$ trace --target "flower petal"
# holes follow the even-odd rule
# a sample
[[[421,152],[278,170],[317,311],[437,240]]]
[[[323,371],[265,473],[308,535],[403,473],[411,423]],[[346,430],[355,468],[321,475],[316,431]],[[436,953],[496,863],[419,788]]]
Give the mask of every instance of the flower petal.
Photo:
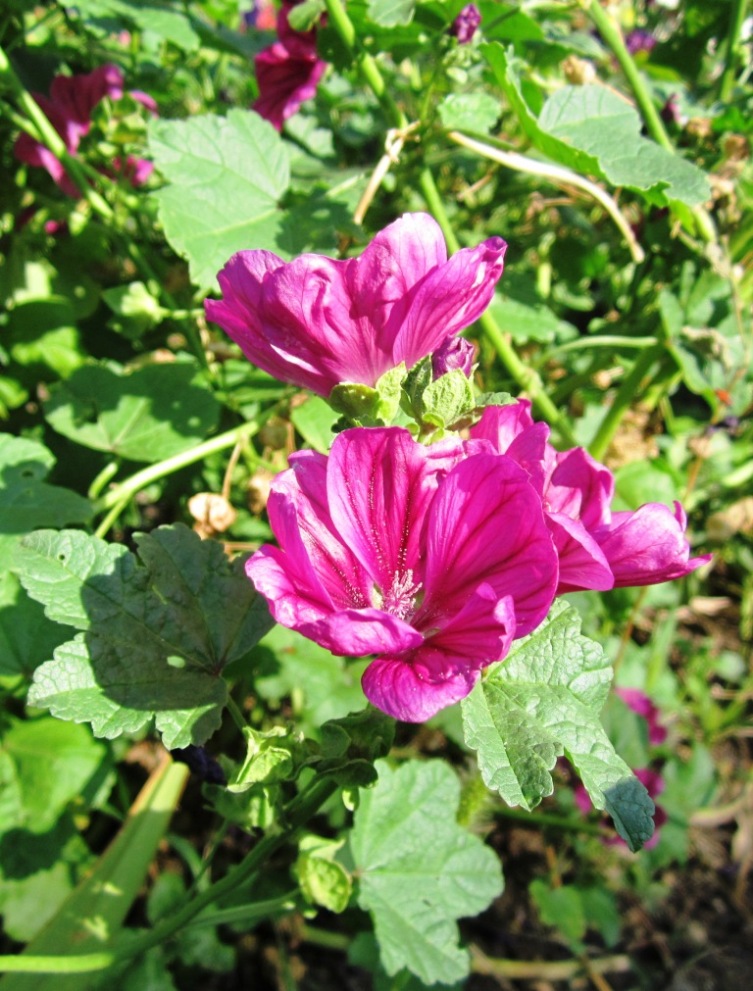
[[[302,633],[337,655],[360,657],[375,654],[399,654],[411,651],[423,644],[423,636],[403,620],[378,609],[366,608],[361,610],[350,609],[333,613],[310,624],[298,627]]]
[[[421,581],[420,545],[428,506],[435,493],[439,474],[452,466],[463,454],[462,443],[453,441],[427,447],[416,443],[406,429],[392,427],[346,430],[337,436],[331,449],[327,479],[328,501],[334,525],[344,544],[350,549],[385,596],[395,581],[412,572],[416,583]]]
[[[675,512],[663,504],[647,503],[634,512],[618,512],[612,515],[611,522],[594,530],[593,534],[605,555],[615,578],[615,587],[648,585],[678,578],[688,574],[711,559],[711,555],[689,559],[690,547],[684,534],[685,515],[679,503],[675,503]]]
[[[496,236],[475,247],[462,249],[454,254],[449,260],[430,271],[405,298],[405,303],[392,312],[385,330],[386,335],[393,338],[393,365],[405,361],[408,368],[441,345],[446,339],[472,324],[485,310],[493,298],[495,286],[502,274],[506,243]]]
[[[608,522],[610,518],[610,507],[614,492],[614,478],[610,470],[594,459],[582,448],[576,448],[556,455],[556,463],[545,496],[550,512],[562,513],[582,522],[589,531]]]
[[[463,669],[439,681],[426,681],[410,663],[394,658],[377,658],[368,667],[362,678],[362,686],[366,696],[372,704],[394,718],[407,722],[419,723],[428,719],[441,710],[467,696],[479,678],[479,671]]]
[[[427,561],[425,573],[426,600],[412,622],[419,628],[442,627],[445,618],[459,612],[472,593],[485,581],[490,584],[499,599],[509,594],[514,602],[517,624],[515,637],[526,635],[543,620],[552,602],[558,579],[558,561],[553,541],[545,521],[541,500],[530,483],[524,470],[505,455],[477,454],[458,464],[443,480],[430,508],[427,535]]]
[[[486,407],[479,422],[470,429],[471,437],[490,441],[498,453],[508,455],[525,470],[537,492],[543,492],[550,462],[554,457],[553,450],[548,443],[549,427],[544,423],[534,423],[530,413],[531,403],[527,399],[506,405]]]
[[[547,517],[559,558],[559,582],[556,595],[561,595],[570,592],[582,590],[606,591],[614,587],[614,577],[604,554],[596,541],[579,521],[572,519],[568,515],[551,513]]]

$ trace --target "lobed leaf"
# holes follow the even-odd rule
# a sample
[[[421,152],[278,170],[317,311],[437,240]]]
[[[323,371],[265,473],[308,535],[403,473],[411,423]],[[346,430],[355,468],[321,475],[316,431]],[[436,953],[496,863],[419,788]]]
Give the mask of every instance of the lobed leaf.
[[[554,790],[550,772],[559,756],[565,755],[578,771],[595,807],[610,812],[618,832],[635,851],[652,836],[654,805],[647,792],[615,751],[598,718],[607,696],[613,672],[599,645],[580,634],[580,617],[572,607],[558,599],[545,622],[536,631],[516,644],[504,664],[495,665],[462,704],[466,743],[478,752],[478,762],[484,781],[510,805],[520,805],[530,810]]]
[[[360,877],[358,904],[372,914],[384,969],[392,976],[405,967],[427,984],[454,982],[468,975],[468,955],[458,944],[457,918],[479,914],[501,892],[503,884],[499,863],[492,851],[458,825],[455,818],[460,800],[460,785],[453,771],[443,763],[408,762],[395,771],[383,760],[376,764],[380,778],[375,787],[362,793],[350,838],[351,852]]]
[[[47,616],[83,632],[57,649],[53,659],[36,670],[29,701],[68,721],[90,722],[98,735],[112,737],[138,730],[154,718],[168,748],[203,742],[217,729],[228,692],[221,675],[224,666],[243,657],[271,625],[266,606],[237,566],[229,564],[218,544],[204,541],[185,527],[178,525],[137,537],[139,559],[124,548],[75,531],[41,531],[25,538],[21,580],[31,596],[45,606]]]
[[[217,288],[216,274],[236,251],[252,247],[274,250],[285,218],[277,203],[288,188],[290,177],[287,150],[273,126],[252,111],[231,109],[225,118],[208,114],[181,121],[152,120],[149,129],[149,147],[157,168],[169,183],[156,193],[166,237],[175,250],[188,259],[192,281],[201,288]]]

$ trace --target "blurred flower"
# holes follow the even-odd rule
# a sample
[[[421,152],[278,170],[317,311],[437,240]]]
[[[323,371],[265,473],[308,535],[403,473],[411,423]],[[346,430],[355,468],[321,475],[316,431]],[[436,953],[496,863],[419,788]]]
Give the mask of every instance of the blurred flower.
[[[635,29],[627,34],[625,38],[625,44],[629,53],[634,55],[640,52],[649,52],[654,48],[657,43],[656,38],[648,31],[641,29]]]
[[[255,57],[256,78],[259,89],[259,95],[252,108],[280,131],[285,120],[297,112],[301,104],[315,95],[317,85],[328,64],[317,57],[316,27],[307,32],[294,31],[289,24],[289,14],[295,3],[285,2],[277,17],[278,40]]]
[[[654,746],[659,745],[667,739],[667,729],[659,724],[660,711],[647,695],[639,689],[629,688],[616,688],[616,693],[631,710],[646,720],[648,728],[649,745]]]
[[[274,4],[271,0],[254,0],[251,9],[243,13],[242,18],[242,23],[245,28],[252,28],[262,31],[271,31],[275,29],[277,14]]]
[[[57,75],[52,81],[49,98],[35,93],[34,98],[64,142],[68,152],[75,155],[81,140],[90,130],[92,113],[97,105],[106,97],[117,100],[123,97],[123,74],[117,65],[106,64],[89,73],[70,76]],[[17,138],[13,149],[16,157],[30,166],[44,167],[62,191],[74,198],[79,198],[80,192],[65,171],[63,164],[46,146],[24,133]],[[152,163],[128,156],[124,164],[119,157],[113,160],[114,172],[126,174],[134,186],[143,184],[154,169]],[[157,114],[156,104],[152,97],[137,89],[130,94],[151,112]]]
[[[99,102],[106,97],[118,100],[123,94],[123,77],[119,68],[112,64],[106,64],[87,74],[69,76],[57,75],[51,85],[49,98],[39,94],[33,94],[35,99],[65,144],[67,151],[72,154],[76,152],[82,138],[90,129],[92,112]],[[81,194],[67,175],[61,162],[42,144],[27,134],[20,134],[14,146],[14,153],[18,159],[32,166],[45,168],[58,186],[68,195],[76,198]]]
[[[677,95],[673,93],[669,96],[660,112],[661,117],[664,122],[673,124],[679,126],[682,122],[682,116],[680,110],[679,99]]]
[[[439,225],[428,214],[406,214],[379,233],[358,258],[339,260],[307,253],[288,263],[267,250],[249,250],[236,253],[218,275],[223,300],[206,300],[206,316],[225,330],[253,363],[277,378],[311,390],[327,398],[336,385],[346,382],[373,386],[383,374],[404,361],[408,369],[474,321],[487,308],[503,270],[505,241],[493,237],[476,247],[462,249],[449,258]]]
[[[468,44],[472,39],[481,22],[481,14],[476,4],[471,3],[463,7],[455,19],[451,28],[451,32],[457,39],[459,44]]]
[[[274,480],[268,505],[269,519],[280,547],[265,545],[247,562],[247,573],[266,600],[276,621],[303,634],[338,655],[357,656],[377,655],[363,676],[366,697],[388,715],[418,723],[469,694],[484,666],[505,657],[513,639],[533,631],[549,610],[557,581],[557,559],[542,511],[540,499],[521,468],[512,459],[491,453],[488,443],[448,441],[430,446],[419,445],[404,428],[352,428],[336,436],[329,458],[308,450],[291,456],[292,467]],[[501,529],[498,520],[503,512],[511,524]]]
[[[505,453],[524,467],[542,498],[560,561],[559,594],[580,590],[605,590],[615,587],[648,585],[682,577],[710,560],[710,555],[690,559],[690,545],[685,537],[686,515],[678,502],[673,509],[658,503],[647,503],[635,511],[612,512],[611,504],[614,492],[614,479],[611,472],[580,447],[559,453],[548,441],[549,427],[531,420],[529,400],[521,400],[507,406],[486,408],[480,421],[471,430],[472,437],[488,439],[500,453]]]
[[[471,377],[476,350],[473,344],[466,339],[458,336],[448,338],[439,348],[432,353],[432,375],[435,380],[452,370],[461,369],[467,377]]]

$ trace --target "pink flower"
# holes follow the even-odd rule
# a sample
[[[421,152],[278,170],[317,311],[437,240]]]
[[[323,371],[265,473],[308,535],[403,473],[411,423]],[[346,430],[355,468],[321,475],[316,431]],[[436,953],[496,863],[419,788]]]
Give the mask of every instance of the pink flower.
[[[580,447],[559,453],[548,441],[549,429],[544,423],[534,423],[530,414],[530,401],[520,400],[508,406],[486,408],[480,421],[471,430],[472,437],[490,440],[496,450],[511,457],[525,468],[543,501],[548,521],[560,557],[560,583],[557,594],[585,589],[606,590],[615,587],[648,585],[682,577],[708,561],[711,556],[689,558],[690,547],[684,533],[687,518],[678,502],[673,509],[659,503],[647,503],[635,511],[611,512],[611,503],[614,492],[614,479],[610,471]]]
[[[110,63],[95,69],[92,73],[69,76],[58,75],[53,79],[49,98],[39,94],[34,94],[35,99],[65,144],[67,151],[72,154],[76,152],[82,138],[90,129],[92,111],[105,96],[116,100],[123,96],[123,78],[120,68]],[[43,145],[27,134],[21,134],[16,141],[14,151],[16,157],[30,165],[45,168],[58,186],[68,195],[76,198],[81,194],[67,175],[61,162]]]
[[[666,728],[659,723],[660,711],[647,695],[639,689],[629,688],[616,688],[616,693],[629,708],[647,721],[649,744],[653,746],[659,745],[665,741],[668,734]]]
[[[496,236],[473,248],[462,249],[448,259],[440,228],[429,215],[406,214],[376,236],[359,257],[342,261],[307,253],[288,263],[269,251],[249,250],[236,253],[218,275],[223,300],[206,300],[206,314],[235,340],[252,362],[275,377],[327,396],[342,381],[374,386],[381,375],[404,361],[409,368],[479,317],[490,302],[502,271],[506,243]]]
[[[269,518],[280,547],[264,546],[247,562],[247,574],[267,599],[276,622],[298,631],[338,655],[358,656],[377,655],[364,673],[363,688],[370,701],[388,714],[407,721],[420,722],[470,693],[483,667],[506,656],[513,639],[529,633],[541,622],[551,605],[557,581],[557,560],[538,496],[522,469],[510,458],[494,454],[486,443],[451,440],[427,447],[419,444],[403,428],[354,428],[337,435],[329,457],[308,451],[293,455],[291,468],[276,478],[268,504]]]
[[[35,99],[65,144],[67,151],[72,155],[77,151],[81,140],[90,130],[92,112],[105,96],[118,101],[123,95],[123,74],[115,64],[106,64],[89,73],[70,76],[57,75],[53,80],[49,98],[39,94],[34,94]],[[16,141],[14,151],[17,158],[33,166],[45,168],[62,191],[73,198],[79,198],[80,192],[67,174],[61,161],[42,144],[27,134],[21,134]],[[127,174],[135,187],[144,183],[153,170],[152,163],[129,156],[123,168],[117,158],[114,163],[115,172]],[[148,94],[135,90],[130,94],[153,114],[157,112],[156,103]]]
[[[476,348],[471,342],[464,338],[456,336],[451,336],[432,354],[432,377],[436,380],[450,371],[461,369],[468,379],[472,375],[474,360],[476,356]]]
[[[301,104],[315,95],[317,85],[328,64],[318,58],[316,44],[316,27],[307,32],[297,32],[290,27],[288,19],[290,11],[296,3],[284,2],[277,18],[278,40],[255,57],[256,78],[259,89],[259,96],[252,107],[278,130],[282,129],[284,121],[297,112]]]

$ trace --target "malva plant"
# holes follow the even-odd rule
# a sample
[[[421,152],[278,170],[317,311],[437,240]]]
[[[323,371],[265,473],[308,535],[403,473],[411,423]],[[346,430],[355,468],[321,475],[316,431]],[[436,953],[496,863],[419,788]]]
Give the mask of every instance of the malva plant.
[[[514,979],[631,983],[639,914],[658,930],[663,960],[679,953],[661,929],[667,891],[692,853],[693,832],[722,822],[722,850],[745,806],[745,736],[738,731],[752,692],[744,644],[753,617],[747,492],[751,471],[749,150],[744,3],[719,4],[696,31],[695,8],[661,14],[648,5],[478,3],[457,0],[277,3],[65,0],[0,15],[0,124],[8,149],[1,216],[0,467],[0,907],[4,928],[0,991],[29,991],[53,979],[59,991],[273,987],[341,986],[346,957],[360,987],[461,987],[472,968],[505,985]],[[668,134],[660,109],[676,96],[682,113]],[[745,876],[730,863],[694,888]],[[645,979],[642,991],[673,982],[668,968]]]

